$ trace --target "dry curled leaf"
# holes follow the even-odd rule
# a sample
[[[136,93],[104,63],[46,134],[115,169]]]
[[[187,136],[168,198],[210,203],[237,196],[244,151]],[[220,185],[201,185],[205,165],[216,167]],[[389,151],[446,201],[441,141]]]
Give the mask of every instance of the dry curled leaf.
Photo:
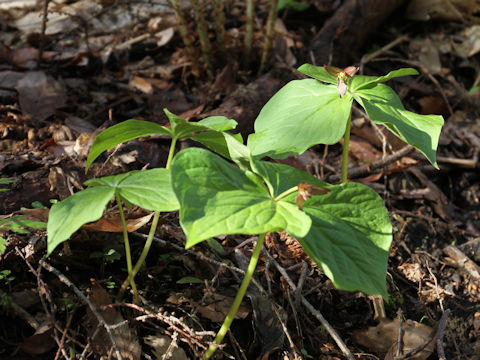
[[[385,319],[375,326],[353,332],[353,339],[359,344],[370,350],[383,356],[389,351],[398,338],[399,323],[398,319],[391,320]],[[433,328],[412,320],[405,320],[402,325],[402,329],[404,329],[403,344],[404,354],[422,345],[429,336]],[[410,358],[420,360],[425,360],[432,354],[434,347],[434,343],[432,340],[427,347],[418,354]]]

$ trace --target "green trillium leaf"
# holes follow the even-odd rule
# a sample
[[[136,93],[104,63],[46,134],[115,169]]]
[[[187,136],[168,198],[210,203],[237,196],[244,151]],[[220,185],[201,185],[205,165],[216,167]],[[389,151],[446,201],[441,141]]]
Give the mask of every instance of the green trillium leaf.
[[[316,66],[309,64],[305,64],[296,69],[300,72],[308,76],[326,83],[337,85],[337,77],[330,74],[324,66]]]
[[[171,130],[165,127],[152,122],[130,119],[115,125],[105,130],[96,136],[89,153],[86,164],[86,173],[90,166],[100,154],[107,150],[112,149],[118,145],[125,142],[138,138],[150,135],[161,134],[171,135]]]
[[[350,84],[352,93],[354,92],[368,86],[368,85],[376,83],[382,83],[387,81],[393,78],[419,74],[417,70],[412,68],[403,68],[396,70],[392,71],[385,75],[380,77],[370,76],[357,75],[352,79]]]
[[[255,122],[255,133],[249,136],[247,145],[255,157],[269,156],[275,158],[283,158],[289,155],[302,153],[312,146],[320,143],[325,144],[333,144],[337,142],[343,137],[351,109],[353,99],[348,92],[343,98],[339,97],[336,86],[323,84],[313,79],[291,81],[276,93],[267,103],[261,111]]]
[[[224,131],[234,129],[237,125],[236,121],[227,118],[223,116],[214,116],[201,120],[198,122],[190,122],[172,113],[165,108],[164,111],[170,121],[172,134],[172,138],[178,139],[183,138],[191,137],[192,134],[196,132],[213,131]]]
[[[102,216],[104,209],[107,205],[114,197],[115,191],[113,187],[105,186],[97,186],[80,191],[64,200],[53,205],[49,213],[49,217],[47,227],[47,256],[51,254],[58,245],[65,241],[84,224],[98,220]]]
[[[308,234],[297,239],[306,252],[323,270],[337,288],[350,291],[359,290],[369,294],[379,294],[386,297],[386,274],[389,248],[392,240],[392,229],[388,215],[381,198],[371,189],[361,184],[350,183],[330,187],[331,192],[325,195],[313,196],[306,201],[303,209],[312,218],[312,225]]]
[[[421,115],[405,110],[397,94],[389,87],[383,84],[373,83],[356,91],[355,95],[355,99],[365,110],[369,118],[374,122],[385,126],[400,139],[413,146],[423,153],[433,166],[438,168],[436,161],[436,151],[440,134],[444,121],[442,116],[436,115]]]
[[[140,171],[128,177],[117,186],[118,192],[121,198],[146,210],[167,212],[171,211],[175,211],[179,209],[179,205],[176,197],[171,185],[171,177],[170,170],[162,168]]]
[[[179,152],[172,162],[172,184],[180,204],[180,221],[187,238],[186,246],[190,247],[206,239],[223,234],[256,234],[274,231],[286,230],[299,236],[307,233],[311,222],[308,216],[296,208],[294,204],[273,199],[262,182],[258,180],[258,176],[242,170],[207,150],[195,148],[190,148]]]

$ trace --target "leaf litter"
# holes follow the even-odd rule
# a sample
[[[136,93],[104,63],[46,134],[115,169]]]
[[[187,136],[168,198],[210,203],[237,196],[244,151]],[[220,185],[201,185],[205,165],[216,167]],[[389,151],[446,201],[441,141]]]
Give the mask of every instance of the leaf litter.
[[[216,109],[234,89],[248,95],[254,79],[233,56],[225,64],[220,59],[216,85],[198,80],[198,74],[191,75],[191,62],[172,28],[172,13],[162,2],[148,7],[81,1],[59,5],[51,3],[41,64],[38,69],[39,45],[26,42],[27,35],[41,32],[42,12],[33,3],[15,1],[3,9],[9,14],[7,31],[3,31],[0,71],[0,170],[2,178],[13,176],[16,182],[0,193],[2,215],[9,215],[39,200],[49,208],[49,200],[63,198],[76,191],[88,177],[84,173],[89,138],[99,130],[129,118],[153,120],[164,126],[163,108],[197,119]],[[478,90],[478,25],[460,25],[450,22],[478,17],[478,9],[468,7],[472,2],[434,1],[410,2],[405,17],[426,23],[408,22],[406,28],[411,40],[385,54],[391,59],[365,64],[368,73],[386,73],[382,70],[401,58],[413,59],[425,68],[420,78],[408,83],[396,82],[411,109],[420,105],[422,112],[448,114],[448,105],[455,111],[441,138],[439,162],[443,173],[433,174],[414,153],[407,163],[395,162],[359,180],[370,184],[390,202],[397,232],[390,252],[391,302],[386,304],[387,315],[392,319],[398,307],[403,307],[407,320],[403,322],[405,329],[432,328],[447,308],[452,311],[445,327],[445,345],[449,356],[480,357],[478,312],[474,307],[480,296],[476,275],[464,267],[465,258],[452,256],[457,248],[478,265],[477,253],[464,246],[478,240],[480,221],[478,214],[478,157],[480,137]],[[106,288],[122,279],[120,262],[109,263],[106,259],[86,260],[90,251],[114,246],[115,238],[98,230],[80,232],[52,258],[67,271],[68,276],[91,295],[98,307],[106,307],[103,315],[115,322],[129,321],[118,328],[119,343],[127,338],[126,358],[138,358],[140,349],[150,351],[139,343],[136,331],[151,345],[161,338],[181,358],[197,358],[208,339],[197,334],[219,320],[219,305],[229,297],[218,290],[237,285],[235,271],[195,273],[207,283],[184,286],[176,281],[193,273],[185,261],[175,257],[181,250],[167,246],[157,247],[146,262],[147,274],[140,280],[145,297],[175,321],[182,321],[183,333],[164,321],[136,320],[136,314],[108,308],[113,302]],[[307,353],[315,357],[343,357],[307,311],[291,304],[296,301],[282,277],[264,262],[259,279],[287,315],[279,320],[288,334],[280,344],[269,338],[264,319],[247,310],[244,321],[234,332],[226,351],[232,354],[245,350],[251,359],[262,354],[271,359]],[[319,269],[309,261],[302,290],[358,353],[368,351],[381,356],[391,350],[400,326],[398,320],[385,320],[376,325],[368,298],[335,290]],[[96,320],[86,321],[84,305],[51,277],[39,295],[54,294],[47,302],[54,306],[67,336],[63,348],[81,352],[87,343],[98,353],[109,354],[108,340],[92,340]],[[92,165],[91,173],[96,177],[164,164],[167,154],[162,139],[141,139],[113,151]],[[25,290],[37,293],[37,280],[19,254],[33,236],[45,237],[41,229],[32,234],[1,233],[7,240],[6,252],[0,256],[1,269],[16,269],[13,280],[0,279],[8,295]],[[312,29],[289,20],[303,16],[290,12],[277,21],[274,60],[281,66],[294,66],[295,60],[304,58]],[[23,352],[50,359],[59,348],[50,339],[63,336],[50,325],[40,338],[10,310],[1,319],[16,320],[16,331],[8,334],[7,339],[22,344]],[[389,136],[385,129],[361,131],[354,127],[354,166],[372,163],[402,148],[403,143],[385,150],[381,136]],[[267,241],[268,248],[298,282],[302,274],[296,263],[307,259],[296,239],[273,235],[275,241]],[[334,176],[340,158],[337,146],[319,147],[309,159],[323,177]],[[229,15],[235,25],[229,28],[231,54],[241,54],[242,6],[232,3]],[[244,240],[229,236],[221,241],[227,255],[221,257],[209,247],[195,247],[195,255],[187,253],[191,260],[202,254],[211,260],[235,261],[227,256]],[[182,247],[184,241],[175,215],[164,214],[158,236]],[[21,305],[38,318],[46,313],[38,299]],[[44,243],[29,254],[34,266],[45,250]],[[316,14],[326,18],[337,7],[327,6],[325,12],[316,1]],[[382,44],[395,38],[395,31],[385,29],[385,35],[377,40]],[[247,111],[249,101],[228,106],[228,110]],[[180,292],[186,301],[166,302],[170,295]],[[291,349],[287,336],[304,345],[302,349]],[[167,350],[156,346],[151,356],[164,356]],[[252,340],[256,336],[267,338],[267,348]],[[442,22],[442,32],[430,26],[431,19]],[[199,306],[198,315],[191,315],[192,303]],[[262,17],[267,15],[262,3],[257,9]],[[405,348],[417,346],[405,337]],[[384,347],[376,347],[380,332]],[[38,338],[44,347],[31,346]],[[8,344],[6,351],[11,355],[15,349]],[[261,39],[261,30],[256,28],[255,37]],[[65,326],[68,316],[74,326]],[[141,249],[141,243],[134,243],[134,249]],[[88,33],[80,24],[88,23]],[[263,308],[251,300],[253,308]],[[102,229],[116,226],[109,222]],[[298,159],[289,159],[304,167]],[[95,275],[94,286],[88,280]]]

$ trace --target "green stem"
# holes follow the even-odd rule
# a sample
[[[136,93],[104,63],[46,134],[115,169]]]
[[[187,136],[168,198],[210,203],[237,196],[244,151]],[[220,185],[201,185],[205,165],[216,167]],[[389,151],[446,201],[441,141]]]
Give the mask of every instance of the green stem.
[[[341,175],[342,183],[346,183],[348,178],[348,162],[349,148],[349,144],[351,125],[351,112],[350,112],[346,127],[345,133],[344,136],[343,148],[342,159],[342,173]]]
[[[275,30],[275,24],[277,17],[278,12],[277,9],[278,4],[278,0],[270,0],[270,7],[269,14],[267,22],[267,29],[266,34],[261,61],[260,67],[257,75],[261,75],[265,69],[270,59]]]
[[[244,60],[245,66],[249,65],[252,46],[253,30],[253,26],[254,20],[253,22],[254,14],[254,0],[246,0],[246,12],[247,20],[246,24],[245,45],[245,49]]]
[[[171,143],[168,156],[166,165],[165,167],[166,169],[170,169],[172,161],[174,156],[177,139],[176,137],[173,137]]]
[[[130,254],[130,248],[128,240],[128,234],[125,233],[126,226],[123,226],[124,222],[123,211],[121,211],[122,225],[124,229],[124,239],[126,235],[125,247],[127,255],[127,260],[128,276],[122,284],[122,285],[116,298],[120,301],[123,297],[123,295],[127,288],[129,283],[133,283],[132,290],[135,286],[134,294],[137,293],[135,284],[134,279],[144,262],[149,252],[158,223],[160,212],[155,210],[149,233],[145,244],[139,259],[138,259],[132,271],[132,266]],[[176,142],[176,138],[172,138],[172,140],[167,161],[166,168],[167,169],[171,168],[171,164],[174,155]],[[119,204],[120,209],[122,204]],[[137,294],[136,300],[138,296]]]
[[[159,218],[160,212],[156,211],[154,214],[150,230],[145,244],[141,254],[133,269],[128,276],[124,281],[120,289],[118,296],[122,298],[125,291],[128,286],[128,284],[132,282],[143,264],[147,256],[150,249],[157,226]]]
[[[131,277],[132,271],[132,264],[130,247],[127,228],[124,213],[122,204],[118,192],[116,192],[115,197],[119,208],[121,223],[122,223],[124,242],[126,257],[128,276],[130,279],[130,284],[134,293],[134,300],[137,304],[138,300],[138,292],[133,277]],[[121,295],[120,292],[118,296],[123,296],[123,292]]]
[[[208,349],[203,356],[203,359],[209,359],[215,352],[230,328],[230,326],[233,321],[244,296],[249,285],[258,261],[266,234],[264,233],[259,235],[258,239],[253,252],[247,269],[243,280],[231,307],[215,339],[215,344],[211,344]]]
[[[276,197],[275,198],[274,200],[277,201],[292,193],[296,191],[298,191],[298,186],[295,186],[285,191]]]

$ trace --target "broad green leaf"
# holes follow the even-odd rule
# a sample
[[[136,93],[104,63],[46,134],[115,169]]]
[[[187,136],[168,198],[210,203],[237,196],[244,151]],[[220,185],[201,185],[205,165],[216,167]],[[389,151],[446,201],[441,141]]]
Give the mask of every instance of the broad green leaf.
[[[249,136],[247,145],[250,149],[253,156],[259,157],[266,156],[277,158],[282,158],[292,154],[302,153],[310,147],[316,144],[333,144],[339,141],[343,136],[346,128],[346,124],[350,113],[353,99],[348,93],[343,98],[339,97],[336,86],[322,84],[313,79],[291,81],[272,97],[263,108],[255,122],[255,133]]]
[[[102,215],[105,207],[114,197],[114,188],[107,186],[96,186],[78,192],[64,200],[53,205],[50,211],[47,228],[47,256],[49,256],[58,245],[66,240],[84,224],[90,222],[98,220]]]
[[[397,94],[388,86],[382,84],[374,83],[355,91],[355,99],[365,110],[369,118],[375,123],[384,125],[394,134],[402,140],[416,148],[423,153],[435,168],[439,168],[436,162],[436,152],[441,129],[444,122],[443,117],[438,115],[421,115],[405,110]]]
[[[118,186],[122,181],[131,176],[139,172],[139,170],[135,170],[126,173],[115,175],[91,179],[84,182],[84,185],[91,186],[105,186],[114,188]]]
[[[308,234],[298,239],[305,251],[323,270],[337,288],[350,291],[359,290],[369,294],[376,294],[387,295],[385,283],[389,248],[392,240],[392,229],[387,212],[380,197],[371,189],[361,184],[349,183],[330,187],[331,192],[325,195],[315,196],[305,202],[304,211],[312,218],[312,225]]]
[[[223,234],[257,234],[272,231],[286,230],[298,236],[306,235],[310,226],[310,218],[289,202],[274,201],[263,184],[253,180],[247,173],[207,150],[196,148],[190,148],[179,152],[172,162],[172,179],[173,187],[180,204],[180,218],[181,224],[187,237],[186,248],[190,247],[206,239]]]
[[[171,178],[169,170],[162,168],[139,171],[119,183],[117,187],[121,198],[141,207],[148,210],[157,211],[175,211],[179,209],[179,205],[171,185]]]
[[[252,164],[252,167],[256,174],[260,175],[267,184],[274,198],[293,187],[297,186],[302,182],[306,182],[312,185],[315,185],[328,187],[332,185],[318,179],[306,172],[287,165],[255,160]],[[292,196],[294,199],[295,193]]]
[[[394,70],[383,76],[378,77],[372,76],[367,76],[357,75],[353,77],[350,83],[351,91],[354,92],[367,86],[371,84],[378,83],[382,83],[387,81],[393,78],[411,75],[417,75],[419,74],[417,70],[413,68],[401,68],[403,69]]]
[[[216,131],[224,131],[234,129],[237,125],[236,121],[227,118],[222,116],[215,116],[204,119],[197,122],[190,122],[172,113],[166,109],[163,110],[169,119],[171,125],[172,137],[178,139],[182,138],[189,137],[195,132]]]
[[[111,149],[120,144],[134,139],[150,135],[161,134],[171,135],[171,130],[165,127],[152,122],[130,119],[115,125],[107,129],[96,136],[89,153],[86,164],[86,173],[90,166],[97,157],[104,151]]]
[[[224,116],[211,116],[206,118],[205,118],[197,122],[197,124],[201,125],[209,129],[221,132],[235,129],[237,125],[237,122]]]
[[[334,76],[328,73],[326,69],[322,66],[316,66],[309,64],[305,64],[296,69],[300,72],[308,76],[326,83],[337,85],[337,78]]]
[[[232,134],[224,132],[205,132],[200,134],[192,135],[192,139],[201,143],[220,155],[235,162],[241,168],[246,169],[250,169],[250,160],[251,156],[250,151],[243,143],[243,140],[241,134]]]

